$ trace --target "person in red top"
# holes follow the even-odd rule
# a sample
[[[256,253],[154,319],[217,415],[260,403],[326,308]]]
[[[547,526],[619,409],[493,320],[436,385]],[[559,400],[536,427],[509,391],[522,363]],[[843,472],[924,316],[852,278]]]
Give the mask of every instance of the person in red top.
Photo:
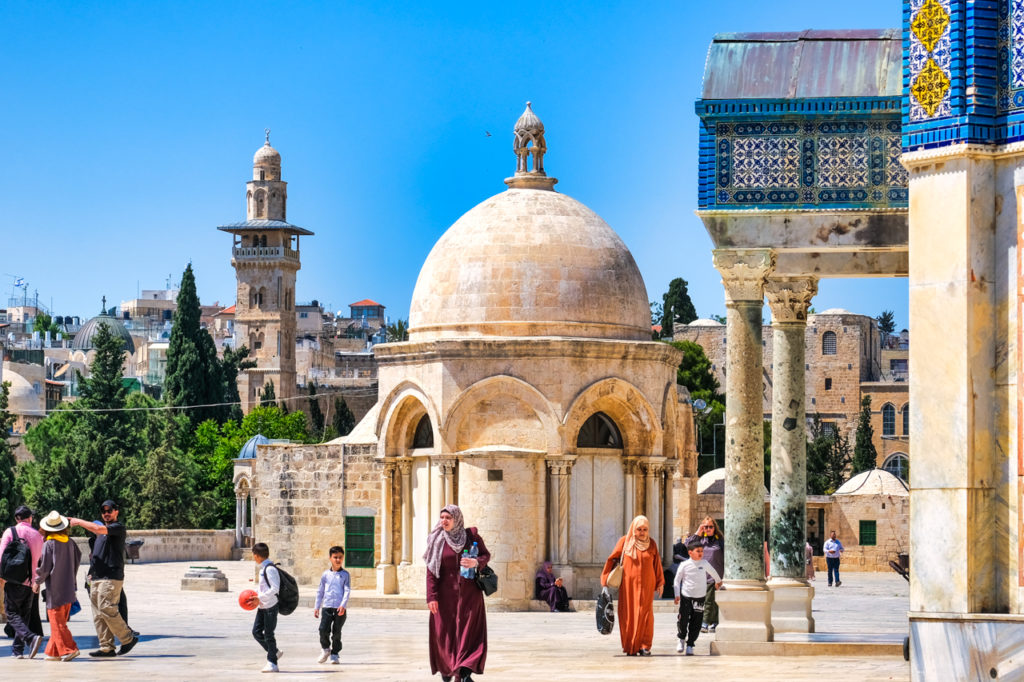
[[[460,568],[478,569],[487,565],[490,555],[476,528],[465,528],[462,513],[457,505],[448,505],[442,509],[438,523],[427,538],[427,548],[424,558],[427,569],[427,602],[430,614],[429,643],[431,674],[441,673],[443,682],[450,682],[456,674],[462,682],[472,682],[471,673],[483,674],[487,651],[486,611],[482,592],[473,579],[461,577]],[[471,548],[475,542],[479,553],[475,558],[463,557],[463,551]]]
[[[12,648],[12,657],[23,658],[27,647],[29,658],[35,657],[43,638],[31,629],[31,616],[34,607],[38,618],[37,598],[31,587],[34,580],[37,576],[37,569],[42,552],[43,540],[41,534],[32,527],[32,512],[27,506],[21,505],[14,512],[16,525],[5,530],[0,541],[0,557],[14,539],[16,532],[18,541],[28,544],[30,555],[30,568],[29,575],[25,580],[18,582],[4,580],[4,607],[8,617],[8,621],[15,633]]]

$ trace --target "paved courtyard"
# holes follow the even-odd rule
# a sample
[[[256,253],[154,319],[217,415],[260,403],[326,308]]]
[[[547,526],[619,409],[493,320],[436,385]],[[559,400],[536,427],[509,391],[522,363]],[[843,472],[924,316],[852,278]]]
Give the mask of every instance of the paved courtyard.
[[[851,657],[710,657],[708,636],[701,635],[694,658],[675,654],[675,616],[667,612],[656,612],[654,655],[650,658],[630,658],[620,654],[617,632],[605,637],[595,632],[593,611],[573,613],[489,613],[489,649],[485,680],[521,680],[527,675],[544,679],[620,680],[638,675],[660,679],[692,678],[720,682],[734,680],[839,681],[909,680],[909,665],[898,656]],[[144,679],[150,675],[168,680],[233,679],[259,672],[265,661],[250,633],[252,614],[237,607],[238,592],[251,586],[252,562],[204,562],[222,569],[231,582],[229,593],[183,592],[178,588],[188,563],[129,564],[125,572],[131,625],[142,633],[141,642],[128,657],[102,660],[81,657],[69,663],[47,662],[42,658],[19,660],[10,657],[10,639],[0,639],[0,675],[3,679],[88,680]],[[343,633],[344,647],[341,666],[318,666],[317,622],[309,608],[301,607],[293,614],[280,619],[277,635],[283,654],[280,674],[306,680],[429,680],[426,611],[352,608]],[[908,584],[896,574],[861,574],[846,572],[842,588],[829,588],[819,579],[814,614],[820,632],[901,636],[907,631]],[[81,613],[71,619],[71,629],[83,653],[98,646],[87,602]],[[312,588],[303,588],[305,598]]]

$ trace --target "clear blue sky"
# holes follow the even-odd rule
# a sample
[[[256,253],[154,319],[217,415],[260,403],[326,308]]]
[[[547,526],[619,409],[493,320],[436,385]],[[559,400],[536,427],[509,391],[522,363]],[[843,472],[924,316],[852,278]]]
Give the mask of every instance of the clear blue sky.
[[[6,161],[0,165],[0,293],[6,300],[14,275],[24,277],[56,313],[89,316],[98,311],[102,294],[115,303],[175,280],[191,260],[203,302],[234,303],[231,237],[214,226],[245,218],[244,187],[266,126],[283,158],[283,178],[289,182],[289,220],[317,233],[303,242],[297,299],[327,301],[335,311],[366,297],[384,303],[392,316],[407,317],[416,276],[433,243],[463,212],[505,187],[501,181],[515,170],[510,129],[529,98],[547,130],[546,170],[561,180],[556,188],[584,202],[608,221],[629,246],[643,274],[651,300],[659,300],[673,276],[687,279],[699,316],[724,313],[723,293],[710,257],[710,241],[695,215],[698,121],[693,111],[709,42],[714,32],[899,27],[902,4],[896,0],[751,2],[629,2],[504,3],[344,2],[305,3],[153,2],[7,2],[0,5],[0,129]],[[899,328],[907,325],[907,285],[901,280],[823,281],[815,308],[843,307],[869,315],[893,308]]]

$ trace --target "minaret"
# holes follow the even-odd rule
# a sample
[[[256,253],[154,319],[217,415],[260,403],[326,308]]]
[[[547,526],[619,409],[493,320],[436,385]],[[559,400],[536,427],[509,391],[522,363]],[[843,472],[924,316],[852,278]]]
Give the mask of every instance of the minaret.
[[[244,413],[259,404],[260,392],[268,380],[273,382],[278,401],[296,396],[295,347],[296,330],[295,299],[296,274],[300,267],[299,239],[301,235],[313,235],[312,231],[286,223],[287,183],[281,180],[281,156],[269,143],[270,129],[266,129],[266,143],[255,153],[253,161],[253,179],[246,184],[247,221],[222,225],[218,229],[233,234],[232,264],[236,271],[237,287],[235,326],[238,345],[246,345],[258,366],[238,374],[238,387]]]

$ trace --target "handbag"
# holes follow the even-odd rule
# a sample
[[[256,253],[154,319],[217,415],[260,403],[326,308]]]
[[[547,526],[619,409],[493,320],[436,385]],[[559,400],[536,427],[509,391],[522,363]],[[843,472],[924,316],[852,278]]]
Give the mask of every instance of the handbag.
[[[474,579],[475,583],[483,592],[486,597],[492,594],[498,589],[498,580],[497,576],[489,566],[483,566],[476,569],[476,575]]]
[[[623,574],[622,557],[620,556],[618,564],[616,566],[609,574],[606,581],[606,586],[618,589],[621,583]]]
[[[614,613],[614,604],[607,588],[603,588],[597,600],[596,609],[596,623],[598,632],[603,635],[608,635],[613,631],[615,618]]]

